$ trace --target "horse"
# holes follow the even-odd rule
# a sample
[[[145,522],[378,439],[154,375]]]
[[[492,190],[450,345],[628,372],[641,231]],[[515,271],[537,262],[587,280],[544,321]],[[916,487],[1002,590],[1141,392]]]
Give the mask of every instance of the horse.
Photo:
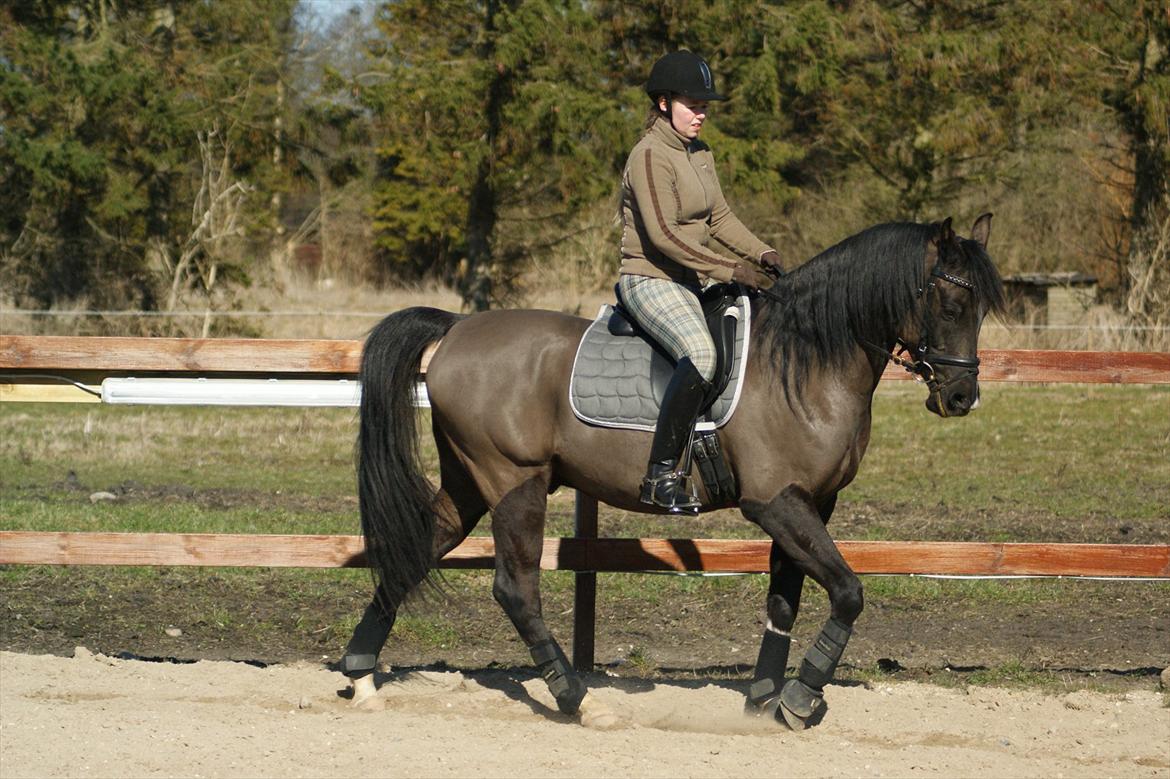
[[[968,239],[954,233],[951,219],[931,224],[905,222],[875,225],[838,243],[754,295],[750,346],[738,408],[717,434],[738,488],[738,496],[717,504],[697,485],[703,511],[735,507],[772,540],[766,626],[744,709],[800,730],[820,722],[828,708],[823,697],[863,607],[863,586],[826,531],[840,491],[854,479],[870,439],[872,397],[889,360],[897,361],[927,383],[926,408],[940,417],[963,417],[979,404],[977,342],[984,316],[1003,309],[1003,284],[986,250],[992,214],[977,218]],[[595,427],[578,420],[569,406],[568,384],[576,350],[589,322],[579,317],[541,310],[497,310],[467,315],[418,306],[391,314],[374,327],[363,346],[357,465],[361,526],[377,589],[340,661],[358,702],[376,695],[372,673],[401,603],[431,577],[437,562],[466,538],[482,516],[490,510],[495,548],[494,597],[509,617],[561,711],[590,726],[607,727],[616,721],[587,691],[542,617],[539,575],[547,497],[560,486],[572,487],[616,508],[654,512],[639,500],[640,483],[652,436],[643,431]],[[827,591],[832,611],[794,676],[785,680],[791,636],[806,575]],[[414,393],[423,353],[436,344],[425,376],[441,478],[437,488],[424,476],[419,459]]]

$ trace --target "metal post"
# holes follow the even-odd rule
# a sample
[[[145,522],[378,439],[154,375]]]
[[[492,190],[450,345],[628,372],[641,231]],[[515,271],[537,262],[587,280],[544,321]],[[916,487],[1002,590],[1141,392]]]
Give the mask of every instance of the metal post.
[[[595,654],[596,591],[597,574],[593,570],[575,573],[574,620],[572,658],[574,668],[579,672],[589,672],[593,670]],[[576,495],[574,519],[576,539],[596,539],[598,532],[598,504],[595,498],[578,491]]]

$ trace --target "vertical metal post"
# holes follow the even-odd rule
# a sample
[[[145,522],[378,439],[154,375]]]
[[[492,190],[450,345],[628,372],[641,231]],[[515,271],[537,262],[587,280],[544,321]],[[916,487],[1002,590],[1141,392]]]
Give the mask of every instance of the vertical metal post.
[[[573,666],[579,672],[588,672],[593,670],[595,655],[596,590],[597,574],[593,570],[575,573],[574,618],[572,653]],[[598,531],[598,504],[596,499],[577,491],[574,516],[575,539],[596,539]]]

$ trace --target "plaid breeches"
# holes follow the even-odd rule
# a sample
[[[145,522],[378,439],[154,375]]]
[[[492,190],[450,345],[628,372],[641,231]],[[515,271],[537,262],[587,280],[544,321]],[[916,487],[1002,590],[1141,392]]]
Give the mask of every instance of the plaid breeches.
[[[672,356],[676,363],[684,357],[688,356],[703,379],[709,381],[713,380],[716,364],[716,350],[699,301],[698,290],[671,280],[622,273],[618,282],[621,299],[625,307],[640,326],[656,339],[661,346]]]

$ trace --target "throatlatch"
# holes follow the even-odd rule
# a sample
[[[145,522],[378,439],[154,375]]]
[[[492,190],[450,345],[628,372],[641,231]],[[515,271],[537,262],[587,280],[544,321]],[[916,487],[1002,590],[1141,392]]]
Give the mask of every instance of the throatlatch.
[[[584,684],[572,668],[562,650],[554,639],[549,639],[530,646],[530,652],[539,674],[546,682],[557,703],[559,710],[567,715],[576,713],[587,691]]]

